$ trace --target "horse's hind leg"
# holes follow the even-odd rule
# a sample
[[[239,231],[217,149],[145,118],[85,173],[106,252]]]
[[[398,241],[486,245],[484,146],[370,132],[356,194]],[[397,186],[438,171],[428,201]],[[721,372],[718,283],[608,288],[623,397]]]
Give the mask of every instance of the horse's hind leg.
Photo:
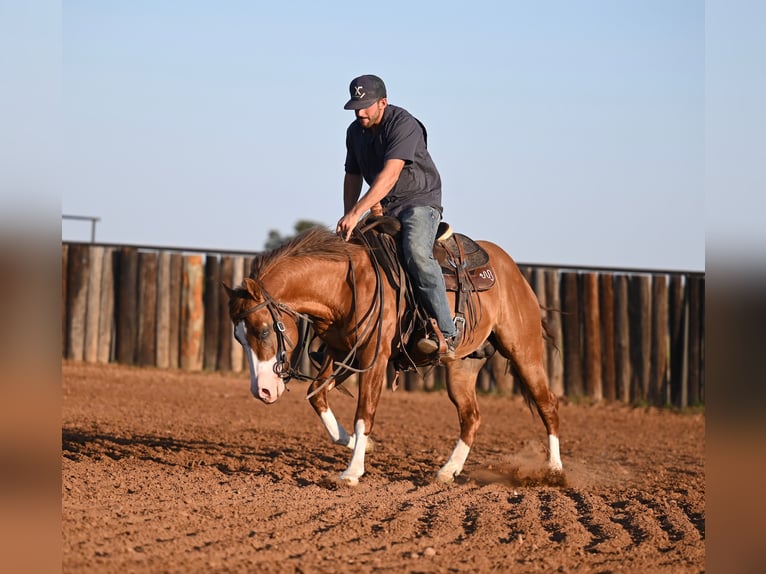
[[[528,400],[532,400],[535,404],[547,431],[549,452],[548,465],[552,471],[559,472],[563,469],[560,455],[559,440],[559,428],[558,401],[555,395],[549,389],[546,371],[541,358],[537,360],[524,362],[514,362],[522,383],[522,392]]]
[[[439,482],[451,482],[462,470],[481,422],[476,394],[476,381],[478,373],[484,363],[483,359],[466,358],[461,360],[452,362],[447,365],[448,373],[448,381],[447,385],[449,397],[456,407],[460,424],[460,437],[451,455],[446,463],[438,472],[436,477]]]

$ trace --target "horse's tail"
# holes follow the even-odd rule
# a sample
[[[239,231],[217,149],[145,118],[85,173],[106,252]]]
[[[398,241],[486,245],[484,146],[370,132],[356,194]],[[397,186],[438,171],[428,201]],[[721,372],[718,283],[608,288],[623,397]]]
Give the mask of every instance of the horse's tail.
[[[543,316],[541,319],[541,324],[543,332],[543,338],[545,342],[549,344],[558,352],[559,356],[561,356],[561,351],[557,344],[555,337],[548,324],[547,318]],[[551,312],[556,312],[561,313],[561,310],[559,309],[549,307],[545,307],[541,305],[540,308],[542,311]]]
[[[534,416],[533,405],[536,405],[536,402],[533,397],[527,385],[522,383],[523,384],[518,385],[521,394],[531,414]]]
[[[541,411],[540,406],[534,398],[528,386],[522,382],[518,387],[525,403],[534,419],[535,410],[536,410],[542,421],[547,420]],[[548,386],[547,390],[550,400],[554,406],[554,407],[558,405],[558,399]],[[548,331],[546,334],[546,339],[551,336]],[[511,368],[515,369],[512,362],[509,361]],[[533,411],[533,405],[535,408]]]

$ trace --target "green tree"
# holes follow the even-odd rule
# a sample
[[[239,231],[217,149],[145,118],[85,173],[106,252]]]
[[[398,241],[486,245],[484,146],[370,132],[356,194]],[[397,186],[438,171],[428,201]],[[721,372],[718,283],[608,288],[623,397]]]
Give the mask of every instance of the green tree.
[[[319,227],[328,228],[325,224],[308,220],[298,220],[295,224],[293,230],[295,232],[291,235],[283,236],[278,231],[273,229],[268,232],[268,236],[264,246],[265,250],[272,250],[286,243],[301,233],[312,228]]]

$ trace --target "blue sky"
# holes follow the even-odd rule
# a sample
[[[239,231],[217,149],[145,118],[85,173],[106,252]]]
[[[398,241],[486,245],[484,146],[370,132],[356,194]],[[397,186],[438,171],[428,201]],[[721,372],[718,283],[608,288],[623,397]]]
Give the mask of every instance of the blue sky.
[[[501,244],[518,261],[548,264],[701,270],[705,266],[706,35],[711,33],[704,2],[687,0],[405,2],[395,1],[352,10],[346,2],[67,0],[61,4],[61,67],[60,102],[63,149],[58,175],[62,213],[99,216],[98,241],[240,250],[260,250],[271,228],[288,235],[297,220],[309,219],[333,226],[341,215],[345,128],[354,116],[343,108],[350,78],[363,73],[377,73],[388,83],[389,102],[407,108],[428,126],[430,150],[442,175],[445,217],[457,231]],[[84,223],[62,222],[62,238],[88,240],[91,229]]]

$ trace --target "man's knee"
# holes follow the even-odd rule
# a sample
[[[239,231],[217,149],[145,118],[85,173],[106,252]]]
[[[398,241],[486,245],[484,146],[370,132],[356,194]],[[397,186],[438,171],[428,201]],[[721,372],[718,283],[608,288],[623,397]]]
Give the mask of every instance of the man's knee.
[[[431,251],[420,249],[412,249],[409,255],[409,260],[411,265],[418,269],[426,270],[432,267],[434,262]]]

